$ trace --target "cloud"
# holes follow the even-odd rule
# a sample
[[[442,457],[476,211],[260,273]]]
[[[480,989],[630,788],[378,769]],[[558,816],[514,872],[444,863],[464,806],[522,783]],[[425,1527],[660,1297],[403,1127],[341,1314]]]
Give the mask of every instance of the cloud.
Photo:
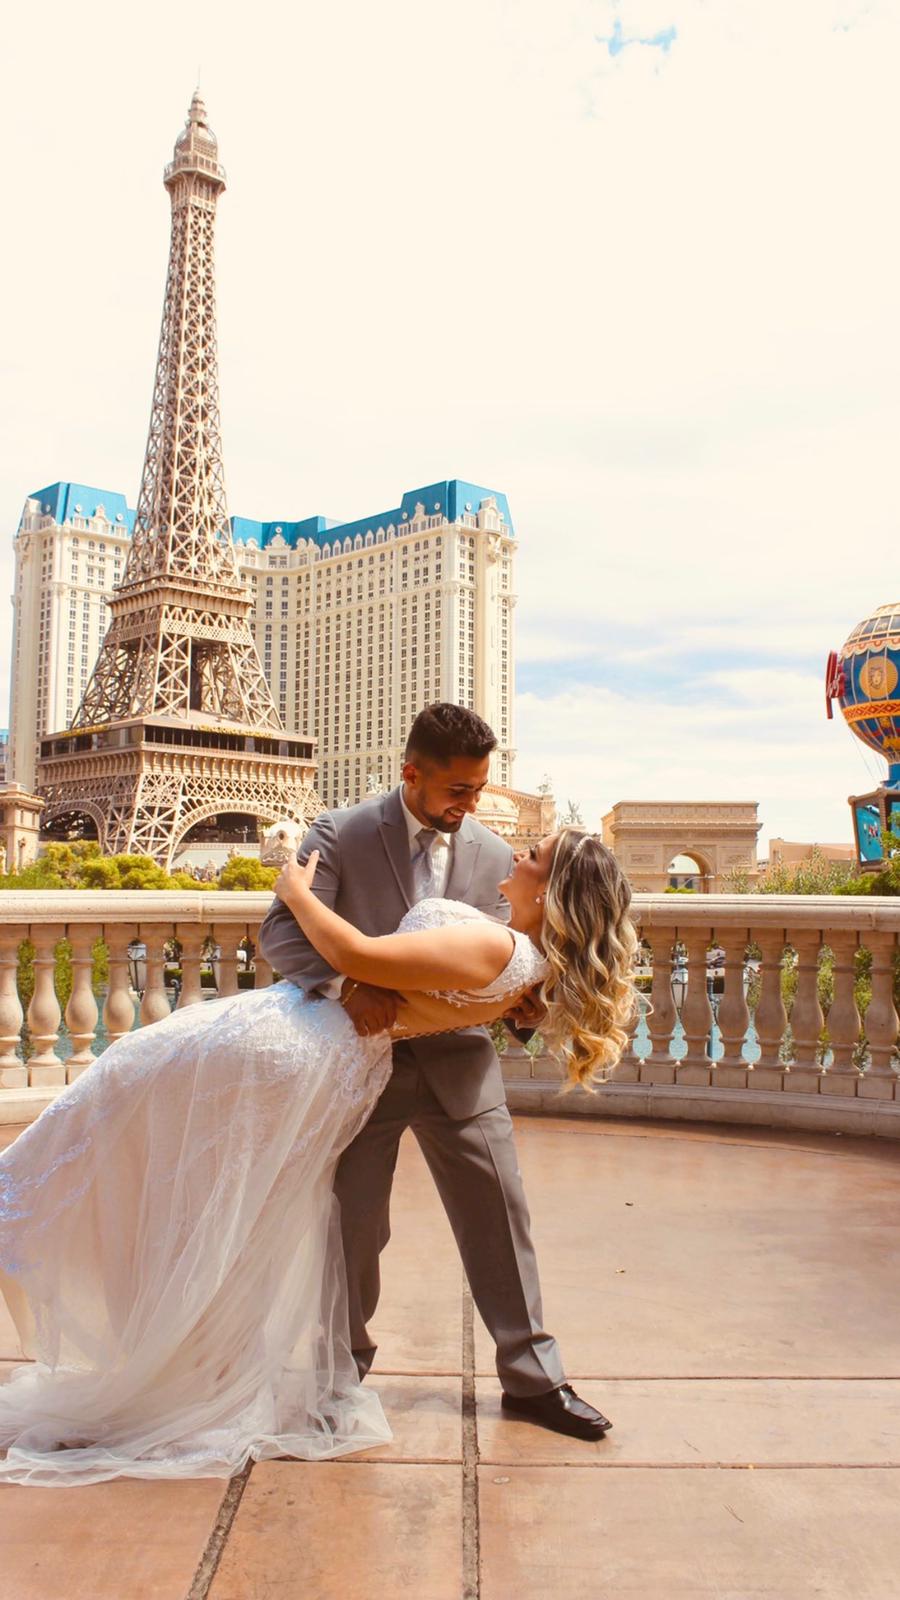
[[[811,714],[814,701],[822,697],[819,684],[799,674],[772,682],[765,678],[733,685],[734,702],[725,708],[716,696],[677,709],[656,702],[646,693],[625,694],[579,684],[551,695],[522,694],[518,706],[519,728],[528,724],[528,749],[517,767],[517,782],[533,786],[549,773],[560,802],[572,798],[581,804],[585,820],[594,827],[615,802],[626,800],[737,800],[758,802],[761,824],[760,853],[764,855],[770,835],[832,843],[849,837],[848,794],[873,788],[874,761],[840,723],[822,723]]]
[[[631,45],[640,46],[659,49],[664,55],[668,53],[677,36],[677,29],[673,26],[660,30],[652,36],[644,36],[636,35],[628,38],[624,37],[621,17],[617,16],[614,21],[611,34],[606,36],[597,35],[598,42],[606,45],[609,56],[614,58]]]

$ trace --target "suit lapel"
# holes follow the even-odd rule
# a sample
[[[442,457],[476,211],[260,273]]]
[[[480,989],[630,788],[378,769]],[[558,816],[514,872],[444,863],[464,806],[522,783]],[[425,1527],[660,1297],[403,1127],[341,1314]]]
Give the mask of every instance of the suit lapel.
[[[407,908],[411,908],[413,901],[413,881],[409,842],[409,835],[399,796],[399,790],[395,790],[386,796],[379,826],[382,840],[388,859]]]
[[[445,893],[445,898],[463,901],[467,897],[482,845],[477,838],[472,821],[467,817],[461,826],[452,844],[450,868]]]

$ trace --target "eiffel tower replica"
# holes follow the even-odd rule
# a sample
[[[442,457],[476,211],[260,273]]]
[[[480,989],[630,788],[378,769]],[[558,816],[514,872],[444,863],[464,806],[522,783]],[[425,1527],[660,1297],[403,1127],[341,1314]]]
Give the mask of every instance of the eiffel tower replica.
[[[121,584],[109,601],[110,623],[72,727],[42,739],[36,791],[46,801],[43,823],[59,836],[91,818],[104,853],[128,852],[151,856],[167,868],[189,829],[219,814],[239,813],[266,824],[284,818],[307,824],[323,809],[314,787],[316,768],[314,740],[286,735],[259,660],[249,621],[252,607],[237,566],[226,505],[220,429],[215,311],[214,234],[217,200],[226,183],[204,105],[197,92],[163,180],[171,198],[171,242],[149,433],[133,537]]]

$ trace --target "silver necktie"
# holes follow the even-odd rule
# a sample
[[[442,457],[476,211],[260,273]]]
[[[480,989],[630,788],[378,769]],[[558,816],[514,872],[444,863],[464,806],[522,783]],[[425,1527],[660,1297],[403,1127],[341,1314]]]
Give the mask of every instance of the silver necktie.
[[[412,861],[414,894],[416,902],[433,895],[435,886],[434,863],[432,848],[437,837],[437,829],[422,827],[415,836],[421,848]]]

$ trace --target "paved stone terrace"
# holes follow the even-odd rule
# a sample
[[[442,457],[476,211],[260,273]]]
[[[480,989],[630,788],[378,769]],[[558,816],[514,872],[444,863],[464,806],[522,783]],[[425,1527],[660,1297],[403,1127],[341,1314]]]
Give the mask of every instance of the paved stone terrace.
[[[128,1481],[68,1491],[0,1489],[0,1600],[462,1600],[882,1600],[900,1595],[900,1148],[889,1142],[757,1130],[522,1119],[518,1136],[542,1267],[547,1325],[557,1332],[577,1387],[612,1416],[616,1428],[602,1444],[587,1445],[501,1418],[489,1342],[471,1313],[448,1228],[415,1145],[403,1145],[379,1326],[381,1391],[396,1434],[391,1447],[328,1465],[267,1462],[239,1481],[149,1485]],[[10,1329],[0,1324],[0,1358],[13,1354]]]

